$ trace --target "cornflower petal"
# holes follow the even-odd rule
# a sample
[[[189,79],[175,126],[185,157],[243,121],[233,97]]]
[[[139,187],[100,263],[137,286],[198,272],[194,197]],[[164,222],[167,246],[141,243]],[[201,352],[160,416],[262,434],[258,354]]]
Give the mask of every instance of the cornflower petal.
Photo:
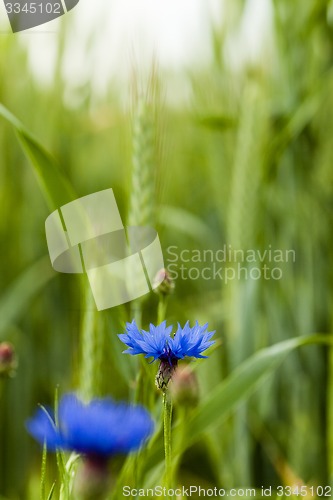
[[[45,408],[39,408],[36,412],[34,416],[26,422],[26,429],[43,447],[45,443],[47,448],[50,451],[55,451],[62,443],[62,441],[54,422],[52,417]]]
[[[164,320],[160,325],[156,326],[150,323],[149,331],[142,330],[140,333],[136,325],[130,324],[131,328],[127,328],[127,335],[119,335],[120,340],[130,347],[125,353],[133,354],[145,354],[145,357],[167,361],[172,364],[178,360],[187,357],[205,358],[202,353],[216,342],[210,340],[215,332],[208,332],[208,324],[201,326],[196,322],[193,328],[190,325],[188,320],[183,328],[178,324],[178,328],[174,336],[171,335],[172,330],[172,326],[167,327]]]
[[[138,449],[151,434],[153,430],[153,422],[148,412],[141,405],[134,406],[123,403],[119,404],[108,398],[92,400],[89,404],[84,404],[73,394],[68,394],[62,398],[59,404],[59,429],[57,430],[46,414],[43,418],[39,411],[37,416],[26,424],[30,433],[41,443],[46,439],[48,447],[52,450],[60,448],[77,452],[89,456],[103,457],[107,458],[115,454],[126,453]]]

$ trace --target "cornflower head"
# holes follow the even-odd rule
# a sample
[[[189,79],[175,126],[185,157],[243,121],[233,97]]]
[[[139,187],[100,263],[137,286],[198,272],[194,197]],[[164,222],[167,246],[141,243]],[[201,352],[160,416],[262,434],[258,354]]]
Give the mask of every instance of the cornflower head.
[[[95,399],[86,405],[73,394],[67,394],[59,401],[58,416],[58,426],[56,426],[53,414],[42,407],[38,409],[34,417],[27,421],[26,426],[28,431],[42,446],[46,443],[47,451],[53,451],[60,450],[77,452],[83,456],[85,483],[92,483],[95,477],[100,484],[102,478],[107,479],[108,475],[107,467],[110,458],[118,454],[126,454],[140,448],[153,432],[153,422],[151,416],[145,408],[139,405],[130,405],[126,403],[117,403],[108,398],[100,399]]]
[[[186,358],[207,358],[202,353],[215,343],[211,339],[215,331],[207,332],[208,324],[200,326],[197,321],[192,328],[188,321],[183,328],[178,323],[178,328],[174,335],[172,332],[173,326],[167,326],[166,321],[157,326],[150,324],[149,331],[139,330],[136,324],[135,319],[130,323],[126,323],[126,333],[118,335],[119,339],[129,348],[124,353],[133,355],[144,354],[146,358],[153,358],[152,361],[160,359],[160,365],[156,380],[156,384],[164,393],[174,372],[179,360]]]

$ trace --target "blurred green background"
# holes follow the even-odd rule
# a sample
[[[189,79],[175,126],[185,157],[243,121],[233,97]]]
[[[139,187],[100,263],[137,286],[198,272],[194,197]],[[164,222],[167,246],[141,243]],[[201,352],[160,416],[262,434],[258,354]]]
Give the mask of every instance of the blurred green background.
[[[171,103],[166,97],[169,76],[158,70],[160,97],[152,120],[160,142],[151,170],[151,218],[159,232],[163,248],[174,245],[181,249],[217,250],[228,244],[240,249],[295,249],[296,261],[282,264],[282,280],[233,280],[226,284],[219,280],[176,280],[176,289],[169,301],[167,316],[172,323],[199,320],[215,330],[223,343],[198,370],[202,397],[257,350],[294,336],[332,332],[333,108],[333,3],[325,0],[273,0],[271,46],[266,56],[232,65],[225,51],[242,19],[246,1],[227,1],[224,18],[211,20],[211,62],[178,74],[178,81],[189,89],[187,97]],[[49,262],[43,223],[50,212],[30,164],[21,149],[12,126],[0,118],[0,218],[1,254],[0,339],[14,343],[20,363],[14,378],[1,380],[0,419],[0,495],[7,500],[37,498],[41,452],[24,429],[24,423],[39,402],[52,404],[56,385],[61,393],[76,387],[79,378],[80,338],[83,310],[78,276],[54,273]],[[184,456],[182,478],[191,484],[265,487],[283,484],[328,484],[333,476],[333,438],[332,417],[333,366],[328,348],[311,346],[291,354],[279,369],[222,424]],[[133,158],[133,113],[130,105],[124,105],[124,93],[111,82],[104,99],[93,99],[89,84],[78,90],[80,98],[70,106],[61,69],[71,28],[70,20],[64,19],[59,32],[55,76],[51,86],[44,86],[33,77],[23,39],[9,34],[0,35],[0,100],[53,155],[80,197],[112,186],[124,221],[130,220]],[[128,305],[100,313],[106,338],[100,391],[121,398],[129,398],[128,379],[118,358],[122,349],[116,337],[134,310]],[[156,320],[157,296],[151,296],[144,302],[143,325]],[[127,100],[132,95],[129,82]]]

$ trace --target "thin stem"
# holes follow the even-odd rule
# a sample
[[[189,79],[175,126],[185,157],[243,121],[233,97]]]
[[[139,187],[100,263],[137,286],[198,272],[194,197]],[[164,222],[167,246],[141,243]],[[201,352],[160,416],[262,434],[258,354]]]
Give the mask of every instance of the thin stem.
[[[172,403],[167,391],[163,393],[164,418],[164,438],[165,460],[165,478],[166,486],[168,489],[172,487],[172,461],[171,438],[171,433],[172,411]]]
[[[328,408],[327,413],[327,420],[328,424],[327,428],[328,440],[328,480],[330,485],[333,486],[333,432],[333,425],[332,421],[333,415],[333,346],[329,350],[328,377],[328,382],[327,405]]]
[[[64,486],[62,483],[60,490],[59,500],[68,500],[68,494],[65,490]]]
[[[142,325],[142,299],[137,299],[131,302],[131,319],[135,319],[136,323],[140,329]]]
[[[161,295],[159,299],[158,305],[157,318],[157,323],[158,325],[164,321],[166,316],[167,302],[167,298],[162,295]]]
[[[81,396],[84,400],[89,401],[93,397],[99,394],[101,381],[100,376],[103,357],[103,330],[100,320],[90,288],[84,282],[85,304],[85,308],[81,332],[81,345],[82,347],[80,365],[80,374],[79,387]]]

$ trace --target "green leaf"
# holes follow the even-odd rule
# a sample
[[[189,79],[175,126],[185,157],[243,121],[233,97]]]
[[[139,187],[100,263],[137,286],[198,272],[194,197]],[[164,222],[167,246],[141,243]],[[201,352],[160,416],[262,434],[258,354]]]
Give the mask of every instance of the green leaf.
[[[158,221],[162,225],[177,230],[182,233],[186,234],[198,241],[214,241],[214,234],[209,225],[204,223],[200,217],[182,208],[164,205],[159,208]]]
[[[56,483],[54,482],[52,486],[49,494],[47,500],[51,500],[53,495]]]
[[[33,167],[43,194],[49,207],[52,211],[67,203],[76,199],[77,195],[69,182],[60,170],[54,159],[42,145],[33,137],[19,120],[6,108],[0,103],[0,115],[14,127],[24,152],[30,161]]]
[[[249,397],[249,396],[258,385],[274,371],[290,352],[299,347],[311,344],[326,344],[333,343],[333,336],[326,335],[314,335],[295,338],[274,345],[260,351],[251,357],[241,365],[225,380],[220,383],[208,396],[194,413],[187,423],[187,437],[186,444],[188,445],[195,442],[199,438],[202,433],[210,428],[219,424],[225,419],[228,413],[236,407],[239,402]]]
[[[57,273],[51,268],[49,257],[45,256],[39,260],[26,270],[14,281],[0,298],[0,339],[7,329],[19,316],[24,310],[33,298]]]
[[[262,382],[270,375],[274,372],[290,352],[300,347],[311,344],[333,344],[333,335],[321,335],[302,336],[285,341],[264,349],[256,353],[243,363],[228,377],[213,389],[188,419],[186,423],[186,438],[182,441],[183,445],[174,450],[175,455],[183,452],[191,445],[200,439],[203,433],[217,425],[221,424],[230,413],[240,402],[246,400],[250,395],[258,386]],[[152,445],[149,451],[147,463],[148,468],[154,467],[163,456],[163,445],[161,440]],[[179,423],[173,428],[173,433],[177,434],[179,430]]]
[[[235,118],[225,115],[215,115],[211,114],[211,115],[202,116],[197,118],[198,124],[214,130],[224,131],[236,126],[237,123]]]

